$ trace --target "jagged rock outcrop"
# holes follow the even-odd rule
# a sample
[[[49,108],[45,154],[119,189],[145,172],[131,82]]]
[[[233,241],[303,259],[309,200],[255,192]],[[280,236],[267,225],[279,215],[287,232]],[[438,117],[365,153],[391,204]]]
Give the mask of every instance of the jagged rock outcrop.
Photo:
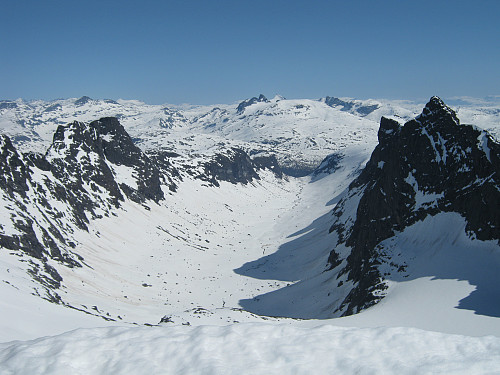
[[[280,179],[283,178],[283,172],[281,168],[275,155],[259,155],[254,157],[253,157],[252,161],[255,169],[258,170],[269,170],[273,172],[276,177]]]
[[[72,251],[75,245],[72,234],[77,230],[86,230],[90,219],[107,216],[126,199],[142,204],[152,201],[159,202],[164,196],[161,185],[173,177],[167,177],[162,174],[157,164],[133,144],[132,140],[116,118],[103,118],[89,124],[75,122],[58,128],[54,135],[52,144],[44,155],[35,153],[20,154],[7,136],[0,135],[0,208],[3,212],[3,218],[10,218],[0,224],[0,247],[14,251],[21,257],[28,256],[29,273],[45,290],[43,297],[55,302],[59,300],[57,294],[53,290],[59,288],[62,278],[50,263],[54,261],[70,267],[83,266],[83,259]],[[163,159],[163,167],[168,163]],[[175,170],[172,166],[169,171]]]
[[[204,173],[198,175],[197,178],[208,182],[215,186],[220,186],[219,181],[226,181],[234,184],[239,183],[246,184],[256,179],[260,179],[259,175],[256,172],[254,164],[247,153],[240,149],[236,148],[232,148],[226,152],[215,155],[212,160],[203,164]]]
[[[235,184],[240,183],[244,185],[254,180],[260,180],[259,170],[269,170],[279,179],[283,178],[283,173],[275,156],[273,155],[258,155],[251,158],[246,152],[241,149],[234,147],[223,152],[219,152],[208,161],[201,163],[202,173],[194,173],[188,169],[192,167],[186,166],[188,173],[199,179],[208,182],[213,186],[220,187],[219,181],[226,181]]]
[[[119,206],[119,201],[123,201],[124,197],[104,156],[102,140],[95,128],[91,127],[84,123],[76,122],[63,126],[59,126],[53,137],[53,142],[44,157],[49,164],[49,170],[55,179],[51,179],[46,183],[51,184],[53,180],[60,181],[63,189],[56,189],[56,198],[73,208],[75,222],[79,228],[85,229],[89,220],[87,214],[94,218],[102,216],[95,211],[104,206],[108,209]]]
[[[147,154],[150,159],[154,162],[160,172],[160,176],[162,183],[169,187],[169,191],[175,192],[177,188],[176,180],[182,180],[180,173],[170,160],[172,158],[176,158],[181,155],[168,151],[162,150],[150,150]]]
[[[100,210],[108,211],[119,206],[119,202],[124,200],[124,196],[137,203],[143,203],[149,199],[157,202],[163,198],[159,171],[155,164],[133,143],[131,138],[116,118],[105,118],[87,124],[76,122],[63,126],[59,126],[54,136],[53,142],[45,156],[50,166],[50,171],[57,181],[61,181],[64,186],[57,194],[57,199],[66,203],[73,208],[77,225],[84,230],[88,221],[88,213],[93,218],[102,216]]]
[[[327,96],[324,100],[325,104],[331,107],[340,109],[341,111],[350,112],[356,113],[362,116],[366,116],[379,108],[378,104],[368,105],[362,105],[358,102],[354,101],[346,101],[335,97],[331,97]]]
[[[253,97],[250,99],[245,100],[240,103],[237,108],[237,114],[242,114],[245,110],[248,107],[256,103],[263,102],[269,102],[269,100],[262,94],[261,93],[257,99],[257,97]]]
[[[21,159],[21,155],[17,151],[12,144],[10,138],[4,135],[0,135],[0,188],[4,191],[11,197],[13,197],[14,193],[18,193],[21,197],[25,198],[28,187],[26,182],[29,172],[27,168]]]
[[[150,199],[157,202],[164,197],[161,189],[160,174],[156,165],[133,143],[132,139],[116,118],[104,118],[90,123],[89,127],[96,130],[102,142],[102,152],[107,161],[116,166],[130,168],[131,173],[136,182],[136,188],[131,187],[125,182],[119,183],[121,188],[130,200],[140,203]],[[118,172],[115,170],[115,178]]]
[[[339,167],[339,165],[342,159],[343,159],[343,155],[338,153],[336,153],[328,156],[324,159],[316,169],[315,169],[312,174],[314,178],[323,174],[330,174],[335,172]]]
[[[461,125],[455,113],[438,98],[434,96],[425,107],[421,115],[402,126],[394,120],[382,118],[378,135],[379,143],[362,173],[350,184],[348,192],[334,210],[336,221],[330,231],[335,232],[338,238],[336,248],[330,254],[329,269],[338,272],[338,277],[345,275],[355,285],[337,309],[344,315],[349,315],[374,304],[380,297],[377,291],[386,288],[378,268],[380,261],[376,245],[429,215],[435,215],[441,212],[457,212],[467,220],[466,229],[471,237],[483,240],[500,240],[500,146],[487,132],[470,125]],[[338,250],[340,246],[351,250],[344,263]],[[355,212],[348,212],[351,207],[355,207]]]

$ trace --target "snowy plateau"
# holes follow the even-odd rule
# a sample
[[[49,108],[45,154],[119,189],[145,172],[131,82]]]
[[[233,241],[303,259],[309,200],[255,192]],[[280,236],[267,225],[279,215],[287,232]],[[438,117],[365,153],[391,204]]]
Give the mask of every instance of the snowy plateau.
[[[49,101],[2,100],[0,104],[0,374],[437,374],[500,374],[500,150],[500,98],[456,98],[443,101],[438,97],[422,102],[325,97],[317,100],[259,96],[229,104],[206,106],[182,105],[150,105],[134,100],[98,100],[87,97]]]

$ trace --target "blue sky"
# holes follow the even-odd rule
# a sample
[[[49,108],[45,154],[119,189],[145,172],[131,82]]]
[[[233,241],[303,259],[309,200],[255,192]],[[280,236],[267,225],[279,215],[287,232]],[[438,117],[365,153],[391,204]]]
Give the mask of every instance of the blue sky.
[[[10,0],[3,2],[0,12],[0,99],[54,99],[87,95],[95,98],[138,99],[152,104],[169,103],[211,104],[232,102],[263,93],[268,97],[278,93],[289,98],[317,98],[328,95],[362,98],[425,99],[433,95],[445,97],[500,95],[500,1],[390,0],[343,1],[245,0],[208,0],[136,1]]]

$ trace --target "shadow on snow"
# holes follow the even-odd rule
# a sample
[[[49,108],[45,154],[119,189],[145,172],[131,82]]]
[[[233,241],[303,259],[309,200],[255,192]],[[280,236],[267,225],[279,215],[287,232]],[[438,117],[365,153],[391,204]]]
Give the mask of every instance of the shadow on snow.
[[[394,237],[383,241],[384,247],[392,260],[397,259],[396,254],[403,254],[399,261],[407,265],[407,272],[400,273],[394,272],[387,276],[388,280],[403,282],[425,277],[436,279],[464,280],[477,289],[459,301],[455,308],[473,311],[477,314],[493,317],[500,317],[500,271],[500,253],[498,244],[493,241],[471,241],[465,232],[465,221],[458,214],[448,213],[434,216],[416,224]],[[345,290],[337,289],[336,270],[325,272],[328,256],[335,243],[333,236],[327,233],[334,219],[330,211],[307,226],[290,235],[290,241],[281,245],[276,252],[245,264],[234,271],[241,275],[258,279],[277,280],[290,282],[289,286],[248,299],[239,300],[243,309],[256,314],[268,316],[279,316],[306,319],[321,319],[332,318],[334,309],[345,296]],[[339,201],[337,197],[328,203],[333,204]]]

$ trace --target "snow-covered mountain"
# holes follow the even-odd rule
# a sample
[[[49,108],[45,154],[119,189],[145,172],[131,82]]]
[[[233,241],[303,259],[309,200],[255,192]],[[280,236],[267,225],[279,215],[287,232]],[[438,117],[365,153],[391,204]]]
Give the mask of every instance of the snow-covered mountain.
[[[328,155],[339,152],[353,145],[373,147],[376,143],[376,134],[381,116],[407,121],[417,115],[425,103],[391,100],[362,100],[328,97],[318,100],[299,99],[288,100],[278,95],[270,100],[261,95],[237,103],[211,106],[195,106],[149,105],[135,100],[97,100],[87,97],[49,101],[0,100],[0,127],[21,152],[30,151],[44,152],[51,144],[53,135],[59,125],[65,125],[74,121],[89,122],[105,117],[116,117],[142,150],[161,149],[183,155],[214,153],[221,148],[238,147],[250,154],[274,154],[283,169],[293,175],[304,175],[309,173]],[[500,120],[500,104],[499,100],[479,101],[468,98],[457,100],[455,109],[462,122],[481,126],[498,138],[498,124]]]
[[[287,289],[275,291],[241,302],[245,309],[259,314],[305,318],[324,318],[354,314],[371,306],[390,293],[394,280],[410,280],[422,275],[467,280],[478,289],[459,303],[459,308],[476,310],[477,314],[488,311],[495,316],[500,316],[500,312],[491,288],[499,281],[495,273],[499,264],[500,214],[499,208],[500,196],[500,145],[485,131],[472,125],[462,125],[453,110],[445,105],[439,98],[433,97],[419,116],[402,126],[394,120],[382,117],[378,136],[379,142],[361,173],[350,183],[348,188],[334,199],[333,222],[319,223],[318,227],[323,231],[328,223],[331,241],[329,254],[317,253],[314,257],[326,261],[328,268],[316,267],[316,277],[310,271],[304,274],[303,263],[312,261],[299,253],[291,262],[276,261],[276,254],[246,265],[239,270],[242,274],[265,277],[271,267],[273,278],[284,272],[289,275],[297,274],[300,281]],[[328,159],[322,167],[331,171],[332,161]],[[267,264],[255,270],[255,264]],[[336,175],[338,166],[332,169]],[[334,164],[340,164],[337,158]]]
[[[189,233],[193,224],[185,225],[179,216],[188,216],[187,222],[198,222],[200,207],[192,206],[193,213],[185,213],[188,200],[196,200],[196,189],[203,189],[211,192],[223,182],[244,185],[261,181],[261,176],[279,187],[283,176],[275,158],[260,156],[252,159],[241,149],[232,148],[214,155],[205,156],[199,164],[185,164],[180,171],[169,162],[177,157],[158,150],[149,156],[137,147],[116,118],[104,118],[89,123],[75,122],[57,128],[51,145],[44,155],[35,153],[19,153],[6,135],[2,137],[2,155],[0,159],[3,221],[0,237],[1,245],[25,263],[17,277],[28,278],[33,282],[32,292],[53,302],[64,304],[80,310],[91,310],[88,305],[96,308],[88,313],[104,316],[94,301],[88,304],[72,297],[62,298],[60,293],[71,294],[73,281],[84,276],[72,275],[88,271],[94,276],[107,279],[93,288],[97,292],[113,279],[108,276],[117,270],[100,273],[96,271],[106,254],[100,254],[93,263],[89,260],[96,250],[102,247],[101,231],[94,228],[103,222],[115,227],[116,235],[122,239],[125,234],[120,219],[128,215],[118,210],[131,210],[146,217],[143,229],[137,218],[128,217],[134,224],[128,233],[137,238],[142,238],[143,247],[151,237],[160,237],[157,250],[148,246],[151,253],[165,251],[164,242],[171,240],[196,250],[206,252],[212,237],[221,236],[220,232],[211,230],[212,235]],[[161,303],[158,314],[152,322],[144,316],[140,317],[141,322],[156,323],[163,317]],[[117,253],[123,252],[131,244],[118,242]],[[141,278],[154,270],[148,266],[140,269]],[[215,223],[221,225],[223,219],[211,217],[209,226]],[[124,318],[117,313],[112,317],[107,309],[105,317],[111,319]],[[172,215],[173,201],[178,201],[179,211]],[[207,216],[217,213],[209,210],[200,215]],[[96,248],[87,249],[88,244],[95,241]],[[136,286],[152,286],[143,280]],[[116,246],[116,238],[111,236],[111,247]],[[191,277],[190,272],[184,271],[180,277]],[[224,203],[223,211],[234,209]],[[215,199],[215,207],[221,206],[220,199]],[[152,230],[151,234],[143,235],[142,230]],[[188,185],[173,196],[178,187]],[[110,228],[101,230],[109,235]],[[138,252],[138,257],[144,257],[144,253]],[[127,294],[119,296],[128,300]],[[202,194],[204,199],[210,195]]]
[[[412,262],[405,259],[406,254],[393,254],[395,245],[387,242],[401,235],[409,228],[427,220],[434,220],[442,240],[440,247],[458,247],[456,239],[465,234],[472,239],[484,242],[493,241],[490,245],[492,250],[500,239],[500,213],[498,204],[500,200],[500,145],[485,131],[469,125],[461,125],[455,113],[438,98],[434,96],[424,109],[421,115],[402,126],[395,121],[382,118],[378,136],[379,142],[362,173],[350,186],[347,194],[334,210],[334,214],[338,219],[331,229],[337,235],[337,245],[330,255],[329,261],[332,269],[338,268],[337,279],[344,282],[351,281],[356,284],[337,309],[344,314],[352,314],[374,304],[388,284],[383,281],[394,272],[404,273]],[[341,254],[350,250],[350,254],[345,258]],[[429,230],[428,236],[432,238],[434,230]],[[457,225],[444,225],[447,220]],[[384,271],[380,271],[380,264],[384,264]],[[354,205],[356,212],[349,212]],[[453,240],[447,244],[446,237]],[[412,275],[408,269],[406,277]]]
[[[500,113],[493,103],[462,101],[455,112],[434,96],[424,107],[410,102],[332,98],[317,100],[288,100],[278,96],[270,100],[262,95],[232,105],[202,106],[152,106],[134,101],[93,100],[87,97],[49,102],[0,101],[0,124],[3,130],[0,146],[0,270],[4,299],[1,308],[4,323],[2,340],[28,339],[81,327],[140,324],[176,327],[180,336],[190,326],[253,322],[292,325],[290,334],[300,336],[294,329],[310,329],[319,325],[378,326],[406,326],[476,336],[500,333],[496,269],[499,264],[499,144],[484,128],[499,136]],[[221,336],[238,334],[232,327]],[[22,352],[21,348],[5,346],[5,350]],[[474,118],[482,128],[466,124]],[[385,333],[391,337],[397,333],[389,329]],[[71,334],[63,339],[73,343]]]
[[[309,100],[286,100],[278,96],[270,101],[262,95],[233,105],[177,107],[168,106],[153,106],[134,101],[93,100],[87,97],[46,102],[3,101],[0,106],[0,125],[20,150],[44,152],[52,141],[52,135],[59,125],[64,125],[72,121],[89,122],[104,117],[116,117],[143,151],[159,149],[185,155],[215,153],[219,150],[234,147],[242,149],[251,155],[274,155],[284,170],[293,175],[304,175],[309,173],[328,155],[343,149],[348,145],[357,144],[362,146],[375,140],[377,122],[332,108],[321,101]]]

